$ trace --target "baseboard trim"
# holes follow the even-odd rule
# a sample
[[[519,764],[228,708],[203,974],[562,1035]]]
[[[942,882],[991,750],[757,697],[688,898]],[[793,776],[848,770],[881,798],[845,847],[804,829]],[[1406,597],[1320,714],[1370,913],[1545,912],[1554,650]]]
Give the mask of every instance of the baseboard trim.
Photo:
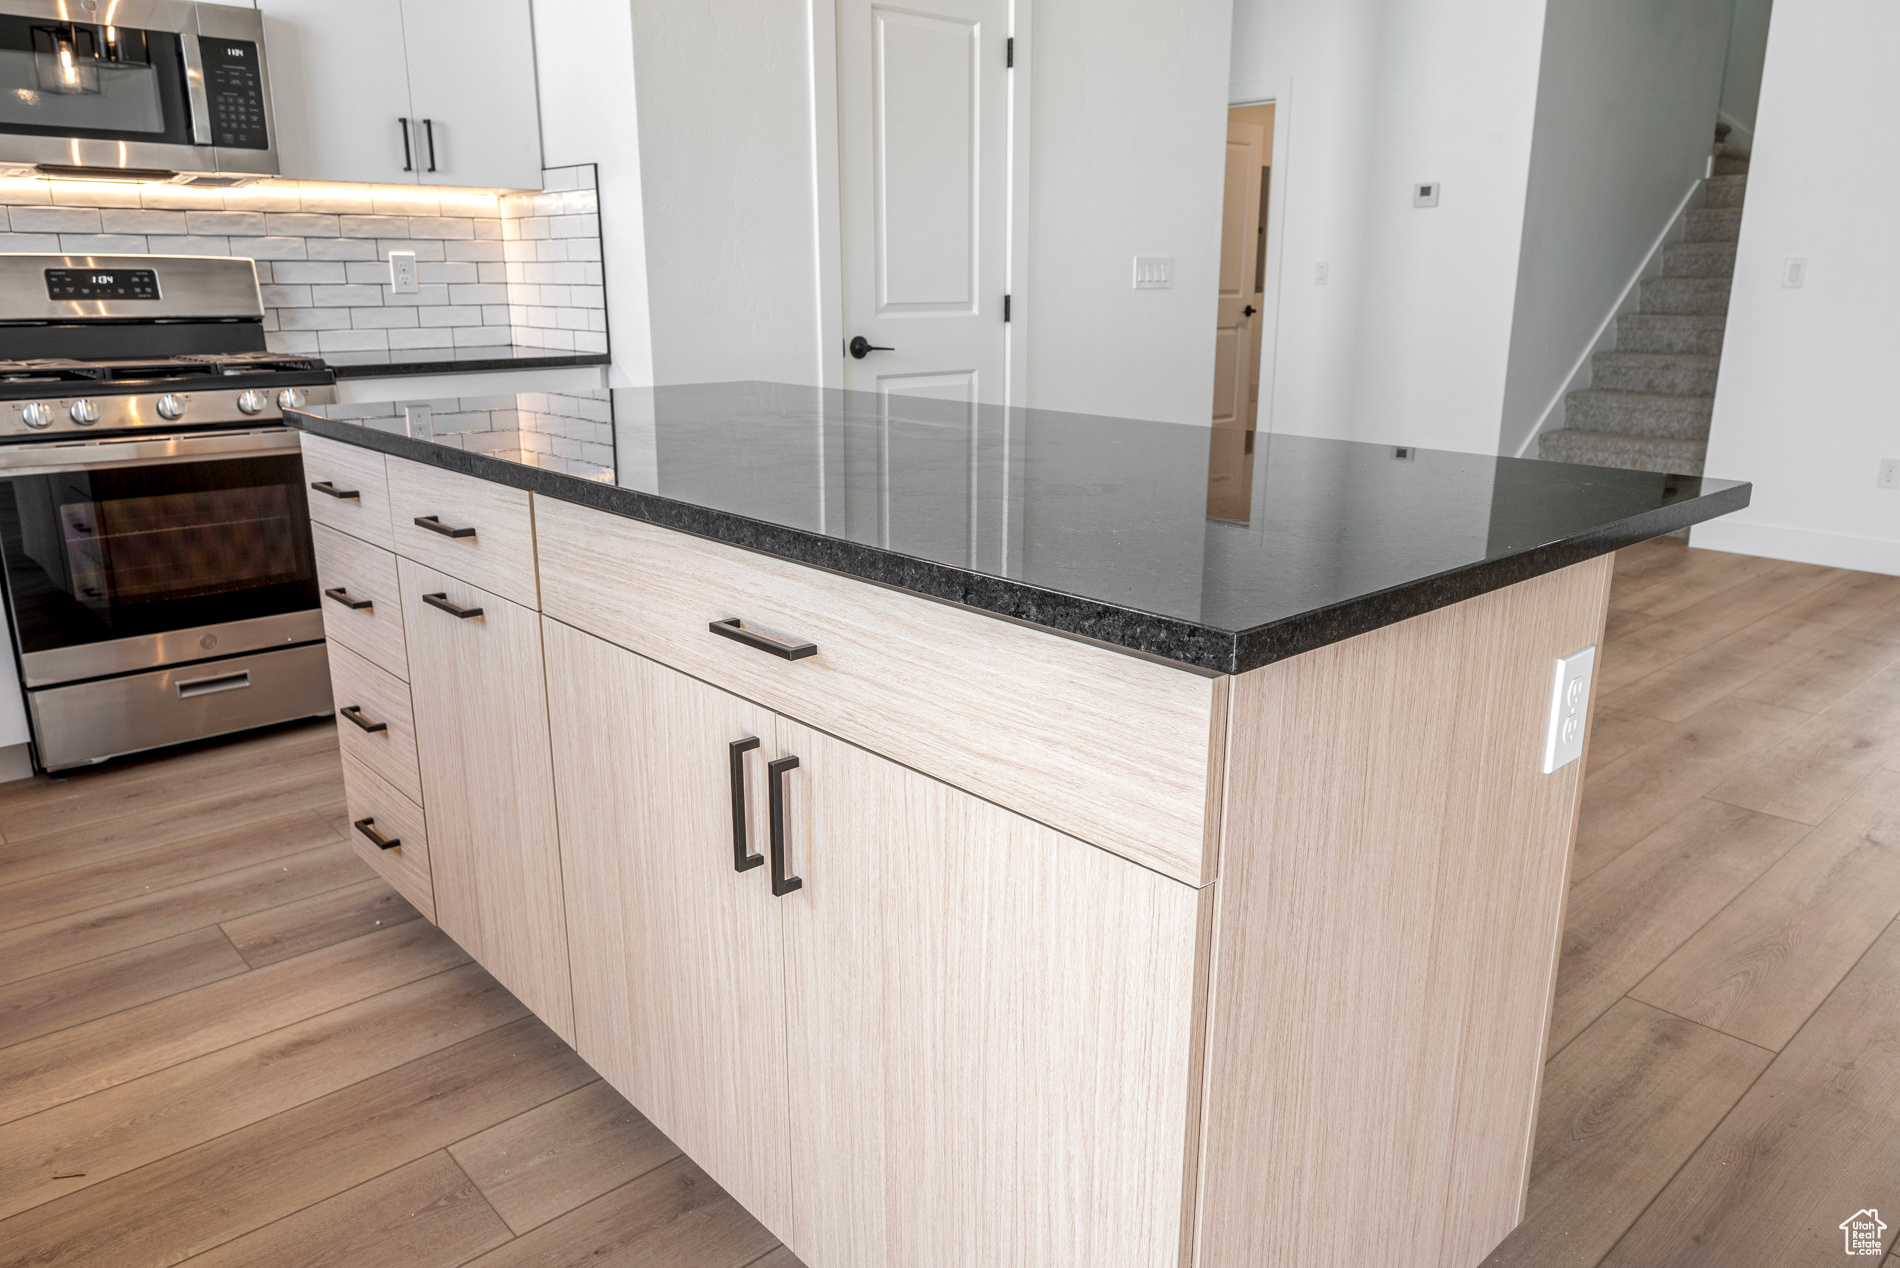
[[[1690,532],[1691,547],[1884,574],[1900,575],[1900,540],[1869,538],[1757,523],[1722,519],[1695,526]]]

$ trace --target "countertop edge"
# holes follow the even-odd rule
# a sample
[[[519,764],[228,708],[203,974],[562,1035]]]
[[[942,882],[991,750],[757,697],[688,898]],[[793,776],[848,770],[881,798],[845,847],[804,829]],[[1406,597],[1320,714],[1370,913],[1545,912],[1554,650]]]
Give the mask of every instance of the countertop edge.
[[[309,414],[285,410],[284,421],[299,430],[578,505],[622,515],[765,555],[884,586],[1204,674],[1239,674],[1377,629],[1741,509],[1751,501],[1752,485],[1746,483],[1603,525],[1598,529],[1242,631],[1226,631],[896,553],[811,532]]]
[[[552,352],[545,356],[467,358],[454,360],[419,359],[399,362],[362,364],[329,364],[338,380],[414,376],[452,373],[599,366],[611,365],[611,355],[606,353],[571,354]]]

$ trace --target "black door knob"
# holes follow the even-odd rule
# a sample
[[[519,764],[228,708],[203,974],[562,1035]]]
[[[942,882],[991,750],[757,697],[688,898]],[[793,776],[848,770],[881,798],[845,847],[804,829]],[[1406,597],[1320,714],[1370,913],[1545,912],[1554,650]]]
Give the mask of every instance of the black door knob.
[[[1257,311],[1253,306],[1249,304],[1242,309],[1243,316],[1250,317],[1254,315]]]
[[[896,350],[892,348],[873,345],[862,335],[853,337],[847,346],[847,350],[854,359],[863,359],[870,351],[881,351]]]

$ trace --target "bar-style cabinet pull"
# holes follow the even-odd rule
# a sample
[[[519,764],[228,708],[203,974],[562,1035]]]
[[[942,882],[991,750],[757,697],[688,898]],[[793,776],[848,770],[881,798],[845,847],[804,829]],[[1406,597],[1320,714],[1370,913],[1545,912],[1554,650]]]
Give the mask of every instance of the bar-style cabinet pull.
[[[373,608],[373,601],[369,599],[356,599],[350,596],[346,587],[329,588],[323,591],[325,597],[346,607],[351,610],[364,610]]]
[[[412,127],[409,117],[399,117],[399,123],[403,141],[404,159],[403,171],[408,172],[414,171],[410,132]]]
[[[424,118],[422,122],[425,130],[428,161],[426,171],[435,172],[437,168],[433,130],[433,122],[431,118]]]
[[[311,483],[309,487],[313,490],[336,499],[349,499],[360,500],[361,495],[359,490],[338,490],[331,481],[319,481]]]
[[[338,709],[339,714],[367,733],[383,732],[388,730],[388,723],[368,720],[362,713],[360,706],[353,705]]]
[[[711,633],[788,660],[797,660],[816,655],[818,651],[816,645],[808,642],[788,643],[768,638],[744,628],[740,618],[729,618],[710,622],[708,628]]]
[[[770,844],[772,887],[773,895],[782,897],[802,887],[802,877],[786,876],[785,839],[785,813],[783,775],[800,766],[800,759],[794,755],[768,762],[770,817]]]
[[[745,771],[744,754],[760,747],[759,737],[748,737],[729,743],[734,866],[735,871],[741,873],[764,864],[765,856],[748,852]]]
[[[474,526],[452,527],[441,523],[439,517],[433,516],[416,517],[413,522],[418,526],[447,537],[456,539],[473,538],[478,534]]]
[[[400,838],[385,837],[374,828],[374,817],[367,817],[353,822],[354,828],[380,849],[387,850],[398,848],[401,844]]]
[[[449,600],[445,593],[425,594],[421,597],[425,603],[460,619],[468,619],[481,616],[484,612],[482,607],[462,607]]]

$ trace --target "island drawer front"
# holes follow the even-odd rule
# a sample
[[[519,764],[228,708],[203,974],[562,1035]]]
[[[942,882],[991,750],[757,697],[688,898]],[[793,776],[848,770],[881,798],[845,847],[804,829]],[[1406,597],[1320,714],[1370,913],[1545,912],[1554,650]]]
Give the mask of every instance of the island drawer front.
[[[1003,620],[599,511],[536,497],[543,608],[553,618],[713,683],[1194,886],[1213,880],[1220,748],[1228,681],[1110,651]],[[791,660],[709,631],[709,624],[736,618],[771,640],[815,643],[817,653]]]
[[[341,645],[330,644],[331,687],[338,712],[337,723],[339,746],[342,752],[378,774],[418,804],[423,800],[411,697],[408,684]]]
[[[391,456],[388,461],[395,553],[532,609],[538,607],[534,535],[530,495],[525,491]],[[420,526],[417,519],[431,519],[439,528]],[[457,537],[447,534],[469,529],[476,532]]]
[[[436,919],[432,877],[430,868],[425,817],[420,807],[345,751],[342,758],[350,837],[354,850],[398,892],[433,923]],[[370,831],[401,844],[384,850],[370,835]]]
[[[406,681],[408,677],[406,646],[395,558],[392,552],[316,523],[312,532],[322,604],[325,637],[332,643],[348,647],[381,668]]]
[[[392,547],[389,495],[383,454],[304,432],[300,440],[311,520],[387,549]]]

